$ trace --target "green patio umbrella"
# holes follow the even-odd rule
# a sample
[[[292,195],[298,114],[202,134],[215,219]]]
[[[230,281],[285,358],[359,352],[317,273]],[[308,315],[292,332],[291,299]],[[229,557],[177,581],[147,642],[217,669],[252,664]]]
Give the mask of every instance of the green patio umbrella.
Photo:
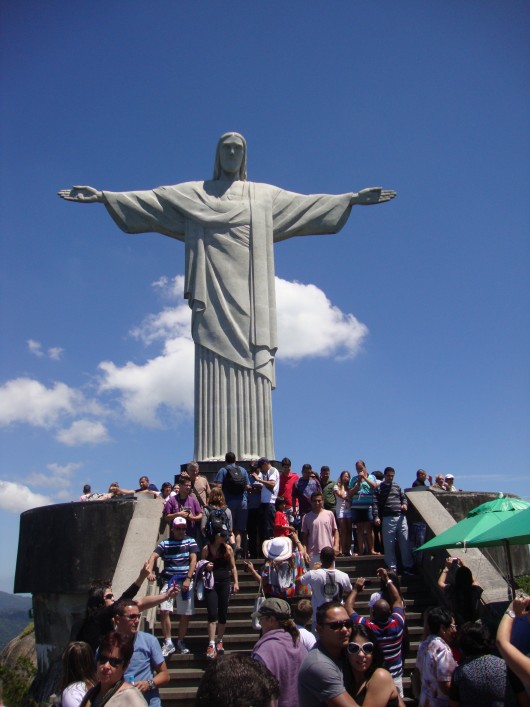
[[[474,538],[469,544],[474,547],[481,547],[504,546],[506,552],[508,567],[509,579],[513,594],[515,596],[515,582],[510,549],[511,545],[530,544],[530,506],[525,509],[516,512],[507,519]]]
[[[523,509],[530,507],[530,503],[518,498],[509,498],[500,494],[498,498],[482,504],[469,512],[466,518],[452,526],[416,549],[416,551],[449,549],[469,546],[476,537],[496,527],[502,522],[509,519]]]
[[[504,541],[508,541],[510,545],[519,544],[530,544],[530,506],[512,515],[506,520],[498,524],[475,538],[472,543],[474,547],[497,546],[502,545]]]

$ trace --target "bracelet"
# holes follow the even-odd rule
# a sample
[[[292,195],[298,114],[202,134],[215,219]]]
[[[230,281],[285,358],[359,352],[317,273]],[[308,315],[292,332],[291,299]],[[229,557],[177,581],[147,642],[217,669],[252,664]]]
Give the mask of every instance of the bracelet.
[[[388,584],[393,584],[393,581],[390,579],[388,579],[386,583],[386,586],[390,585]]]

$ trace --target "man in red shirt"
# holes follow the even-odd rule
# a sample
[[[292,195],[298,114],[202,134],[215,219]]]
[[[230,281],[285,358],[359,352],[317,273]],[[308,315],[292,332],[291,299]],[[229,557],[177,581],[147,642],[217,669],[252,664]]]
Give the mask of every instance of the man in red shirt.
[[[285,499],[286,504],[284,512],[290,525],[293,525],[295,517],[298,517],[298,503],[296,498],[293,493],[293,489],[300,477],[296,474],[291,472],[291,460],[286,457],[281,460],[281,467],[279,493],[278,495],[281,496]]]

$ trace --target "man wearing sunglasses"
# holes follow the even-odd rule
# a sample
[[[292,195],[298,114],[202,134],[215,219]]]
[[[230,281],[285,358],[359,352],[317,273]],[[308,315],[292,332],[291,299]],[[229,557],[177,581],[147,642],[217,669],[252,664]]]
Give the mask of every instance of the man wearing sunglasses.
[[[123,599],[116,602],[114,622],[117,631],[134,639],[134,652],[127,668],[127,675],[130,675],[134,685],[143,695],[149,707],[161,707],[159,687],[169,682],[170,676],[158,641],[152,634],[144,632],[138,630],[141,614],[137,604],[133,600]]]
[[[331,707],[348,707],[358,705],[349,694],[353,689],[352,678],[348,665],[346,652],[351,636],[352,622],[345,608],[338,602],[328,602],[318,607],[316,619],[317,642],[315,647],[309,652],[300,669],[298,677],[298,687],[299,703],[305,707],[316,707],[320,705]]]

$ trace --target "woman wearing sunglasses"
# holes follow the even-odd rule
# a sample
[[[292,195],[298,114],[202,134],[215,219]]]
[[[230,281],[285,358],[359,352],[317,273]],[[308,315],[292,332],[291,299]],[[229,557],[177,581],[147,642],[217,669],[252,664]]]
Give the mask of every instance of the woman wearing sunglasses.
[[[96,675],[98,682],[94,687],[89,690],[81,702],[80,707],[102,707],[106,705],[113,707],[146,707],[147,703],[142,694],[132,685],[124,681],[124,674],[133,654],[134,646],[133,638],[117,632],[112,632],[105,635],[101,640],[96,660],[97,666]]]
[[[381,650],[375,641],[375,636],[368,628],[361,624],[353,624],[350,641],[346,649],[348,660],[354,679],[354,687],[352,694],[356,704],[366,707],[400,707],[404,705],[392,678],[389,672],[384,667],[384,658]]]

